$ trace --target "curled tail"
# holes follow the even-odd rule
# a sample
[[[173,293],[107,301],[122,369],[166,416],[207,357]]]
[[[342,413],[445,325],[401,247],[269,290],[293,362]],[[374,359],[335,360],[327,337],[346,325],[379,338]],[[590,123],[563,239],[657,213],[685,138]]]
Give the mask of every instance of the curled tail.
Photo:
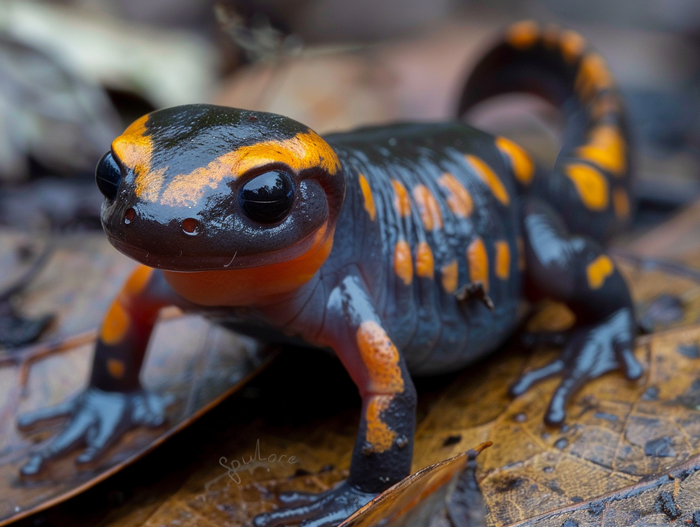
[[[632,211],[631,184],[631,152],[624,106],[613,78],[604,59],[577,33],[552,26],[541,27],[533,21],[516,23],[508,29],[503,40],[494,47],[478,62],[464,88],[459,105],[459,116],[481,101],[500,94],[516,92],[529,93],[542,97],[563,110],[566,116],[563,144],[552,175],[536,178],[531,187],[532,192],[543,197],[561,213],[572,232],[593,236],[599,240],[606,240],[629,223]]]

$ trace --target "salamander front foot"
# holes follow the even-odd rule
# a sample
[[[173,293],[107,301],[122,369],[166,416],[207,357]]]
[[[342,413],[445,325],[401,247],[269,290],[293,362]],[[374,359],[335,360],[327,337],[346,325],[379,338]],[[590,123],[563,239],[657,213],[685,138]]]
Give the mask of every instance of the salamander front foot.
[[[283,493],[279,497],[280,501],[284,504],[283,508],[256,516],[253,521],[254,527],[269,527],[298,524],[304,527],[332,527],[337,525],[376,496],[376,494],[363,492],[351,486],[346,481],[335,488],[325,492],[317,494],[294,492]]]
[[[559,358],[540,368],[524,373],[518,381],[511,387],[510,392],[512,396],[522,395],[534,385],[555,376],[561,376],[562,380],[553,395],[545,415],[545,423],[552,425],[560,425],[566,417],[565,407],[575,393],[588,382],[614,370],[622,369],[628,380],[637,380],[643,373],[643,368],[634,356],[633,351],[635,324],[630,308],[622,308],[600,322],[591,324],[574,330],[565,345]]]
[[[51,442],[32,454],[29,460],[21,469],[21,475],[28,477],[38,475],[48,460],[61,457],[82,446],[86,446],[85,450],[76,458],[76,463],[83,465],[91,463],[97,459],[128,430],[137,426],[156,427],[161,425],[166,421],[165,410],[170,401],[167,397],[142,390],[127,393],[117,392],[107,392],[91,386],[73,398],[55,406],[26,413],[18,417],[18,427],[22,430],[34,429],[36,425],[59,418],[68,418],[67,424]]]

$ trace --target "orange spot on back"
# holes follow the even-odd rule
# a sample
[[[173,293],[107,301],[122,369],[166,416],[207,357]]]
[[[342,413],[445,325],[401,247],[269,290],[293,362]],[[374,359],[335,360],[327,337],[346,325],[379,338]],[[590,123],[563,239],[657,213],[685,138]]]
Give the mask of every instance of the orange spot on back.
[[[510,201],[508,193],[505,187],[494,171],[481,159],[472,155],[466,155],[466,159],[472,166],[477,174],[483,182],[487,184],[494,196],[504,205],[508,205]]]
[[[112,304],[108,312],[103,321],[100,336],[101,341],[105,344],[112,345],[119,343],[126,334],[130,324],[129,316],[122,305],[117,298]]]
[[[496,276],[501,279],[504,280],[508,279],[510,275],[510,262],[511,260],[509,244],[504,240],[500,240],[495,243],[496,254],[495,271]]]
[[[560,45],[563,56],[567,62],[572,63],[580,57],[586,45],[586,41],[582,36],[575,32],[570,30],[564,30],[560,37]]]
[[[576,151],[576,155],[595,164],[617,176],[623,176],[627,168],[626,157],[626,144],[618,127],[610,124],[602,124],[595,127],[590,131],[588,143],[580,147]]]
[[[575,90],[580,94],[583,99],[588,99],[598,91],[611,88],[614,85],[613,78],[604,59],[598,53],[592,52],[585,55],[581,61],[575,82]]]
[[[397,276],[407,285],[411,284],[413,276],[413,268],[411,252],[409,244],[405,240],[401,240],[395,245],[394,260],[394,269]]]
[[[534,21],[523,21],[514,24],[509,27],[506,33],[506,40],[510,45],[519,49],[525,49],[534,45],[539,37],[540,32],[539,27]]]
[[[565,173],[573,183],[581,200],[586,207],[592,210],[604,210],[608,204],[608,183],[602,174],[597,170],[587,165],[581,164],[572,164],[565,166]]]
[[[449,264],[441,268],[442,280],[442,284],[443,288],[447,293],[451,294],[455,292],[457,288],[458,284],[458,262],[455,260]]]
[[[393,179],[392,181],[392,185],[394,189],[395,195],[394,205],[397,212],[401,217],[405,217],[409,216],[411,211],[410,202],[409,196],[407,191],[403,184],[397,180]]]
[[[535,167],[531,158],[520,146],[504,137],[498,137],[496,140],[496,145],[503,154],[507,157],[517,180],[524,185],[528,185],[532,182]]]
[[[427,231],[431,231],[434,229],[442,228],[442,219],[438,203],[433,195],[425,185],[417,185],[413,190],[413,196],[423,223]]]
[[[434,259],[432,251],[427,242],[423,241],[418,244],[416,259],[416,274],[421,277],[433,279],[434,275]]]
[[[272,163],[284,163],[296,172],[319,166],[330,174],[336,174],[340,167],[340,163],[334,151],[323,139],[314,132],[310,130],[285,140],[273,140],[241,147],[222,155],[210,162],[207,166],[197,168],[190,173],[177,175],[164,190],[160,200],[161,204],[172,206],[195,206],[208,188],[216,189],[222,180],[229,178],[234,179],[252,169]]]
[[[618,187],[613,189],[612,193],[613,205],[614,211],[617,218],[621,219],[625,219],[629,217],[631,208],[629,199],[627,191],[623,188]]]
[[[364,175],[360,174],[359,179],[360,186],[363,194],[364,202],[364,208],[368,213],[371,220],[374,220],[376,216],[376,209],[375,204],[370,186]]]
[[[601,255],[589,264],[588,265],[586,270],[588,283],[592,289],[599,289],[604,283],[607,277],[613,273],[614,269],[614,265],[611,259],[605,255]]]
[[[110,358],[107,362],[107,368],[110,375],[114,378],[118,379],[122,378],[125,372],[125,366],[123,361]]]
[[[469,246],[467,250],[467,259],[469,266],[470,281],[473,283],[480,282],[482,283],[485,291],[489,291],[489,280],[488,257],[485,246],[481,238],[477,237]]]
[[[445,172],[438,180],[438,184],[447,190],[449,194],[447,198],[447,202],[448,206],[454,214],[460,217],[467,217],[473,212],[473,201],[470,194],[454,175]]]

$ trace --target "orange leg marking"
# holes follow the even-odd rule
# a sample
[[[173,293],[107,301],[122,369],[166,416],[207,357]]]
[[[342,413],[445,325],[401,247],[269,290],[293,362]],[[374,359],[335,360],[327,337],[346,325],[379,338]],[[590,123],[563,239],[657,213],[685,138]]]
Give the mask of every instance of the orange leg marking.
[[[120,360],[114,359],[108,359],[107,363],[107,367],[109,374],[113,377],[118,379],[122,378],[125,372],[125,367],[124,363]]]
[[[112,345],[120,342],[125,335],[130,325],[129,316],[120,302],[119,298],[112,303],[112,304],[103,322],[100,338],[105,344]]]
[[[586,207],[592,210],[604,210],[608,205],[608,183],[602,174],[595,169],[587,165],[581,164],[572,164],[565,167],[566,174],[574,184],[580,198]]]

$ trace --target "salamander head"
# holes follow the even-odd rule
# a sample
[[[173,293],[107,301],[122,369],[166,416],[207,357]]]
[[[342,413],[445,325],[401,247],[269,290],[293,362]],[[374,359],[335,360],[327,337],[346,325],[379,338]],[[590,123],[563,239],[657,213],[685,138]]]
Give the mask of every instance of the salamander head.
[[[96,170],[97,183],[105,197],[101,215],[103,226],[111,242],[117,249],[145,265],[170,271],[196,271],[245,269],[293,261],[328,245],[326,255],[330,249],[336,220],[344,198],[345,186],[338,158],[329,145],[315,133],[300,123],[278,115],[210,105],[188,105],[156,111],[134,122],[112,144],[111,151],[102,158]]]

